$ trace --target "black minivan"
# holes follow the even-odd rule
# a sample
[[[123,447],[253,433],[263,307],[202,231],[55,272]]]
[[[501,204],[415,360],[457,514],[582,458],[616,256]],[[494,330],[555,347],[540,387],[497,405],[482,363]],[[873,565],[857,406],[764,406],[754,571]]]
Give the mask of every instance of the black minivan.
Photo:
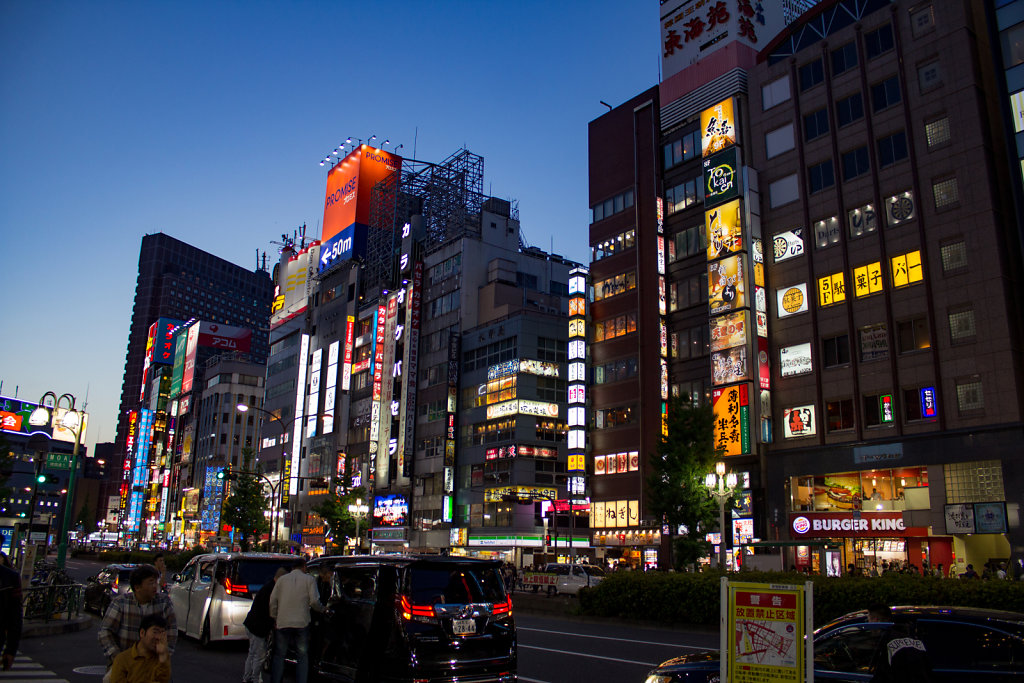
[[[408,683],[503,683],[516,681],[517,659],[517,639],[511,601],[500,576],[500,561],[430,555],[385,555],[321,557],[309,563],[309,572],[315,575],[322,564],[333,566],[331,594],[323,616],[314,627],[310,645],[310,660],[313,673],[326,680]]]

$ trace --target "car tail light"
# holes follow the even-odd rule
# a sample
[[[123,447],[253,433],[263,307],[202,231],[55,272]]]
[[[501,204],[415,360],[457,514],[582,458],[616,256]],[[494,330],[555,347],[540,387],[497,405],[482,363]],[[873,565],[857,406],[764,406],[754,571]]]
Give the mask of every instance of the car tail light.
[[[512,602],[510,597],[506,597],[506,601],[499,603],[494,603],[492,609],[492,615],[498,616],[496,615],[510,614],[512,610]]]
[[[229,579],[225,579],[224,585],[227,595],[250,597],[250,593],[247,584],[241,583],[232,583]]]
[[[399,600],[399,606],[402,616],[406,620],[412,620],[417,617],[431,619],[437,617],[433,605],[414,605],[409,601],[407,597],[403,595]]]

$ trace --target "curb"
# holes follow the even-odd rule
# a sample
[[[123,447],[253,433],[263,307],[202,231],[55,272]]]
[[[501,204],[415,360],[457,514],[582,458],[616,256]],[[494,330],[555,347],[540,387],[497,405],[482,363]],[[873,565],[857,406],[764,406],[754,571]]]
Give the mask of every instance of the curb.
[[[45,621],[35,620],[25,620],[23,624],[22,633],[23,638],[37,637],[76,632],[90,628],[93,622],[93,617],[86,615],[80,615],[69,620],[65,619]]]

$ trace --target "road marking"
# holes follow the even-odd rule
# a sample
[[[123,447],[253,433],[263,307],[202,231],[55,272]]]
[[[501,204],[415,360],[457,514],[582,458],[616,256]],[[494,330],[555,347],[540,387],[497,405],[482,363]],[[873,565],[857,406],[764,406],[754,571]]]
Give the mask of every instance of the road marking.
[[[519,675],[517,677],[517,681],[521,681],[527,683],[548,683],[547,681],[543,681],[536,679],[529,678]]]
[[[657,666],[657,663],[631,660],[584,653],[578,652],[532,646],[524,645],[520,642],[517,647],[521,648],[539,650],[553,653],[579,656],[584,657],[593,658],[615,662],[648,666]]]
[[[4,683],[68,683],[67,679],[59,678],[55,672],[43,669],[43,665],[24,655],[17,655],[11,669],[6,671],[0,671],[0,680]]]
[[[523,627],[521,626],[516,629],[519,631],[529,631],[585,638],[612,640],[619,642],[681,648],[697,650],[708,650],[712,648],[697,646],[690,646],[673,643],[626,639],[620,638],[560,631]]]

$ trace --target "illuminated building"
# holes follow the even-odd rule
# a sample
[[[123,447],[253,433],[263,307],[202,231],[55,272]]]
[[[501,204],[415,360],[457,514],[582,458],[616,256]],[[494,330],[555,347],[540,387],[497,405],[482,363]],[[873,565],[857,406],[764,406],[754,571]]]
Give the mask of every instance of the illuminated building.
[[[878,2],[822,1],[793,22],[758,34],[758,41],[724,40],[705,52],[710,36],[697,36],[685,3],[662,3],[663,82],[591,122],[592,363],[597,367],[625,361],[627,376],[591,387],[593,459],[640,447],[639,470],[593,476],[593,502],[636,501],[637,522],[606,535],[607,553],[638,563],[668,549],[658,521],[644,506],[645,457],[656,450],[665,381],[657,359],[668,357],[668,393],[715,405],[717,442],[730,469],[749,475],[725,541],[729,547],[758,542],[770,553],[773,542],[807,539],[808,545],[785,549],[778,563],[819,568],[897,561],[916,564],[982,563],[1022,544],[1012,523],[1017,507],[1007,499],[1020,478],[1009,464],[1021,443],[1020,191],[1011,94],[1023,88],[1013,39],[1020,13],[973,2]],[[747,3],[727,3],[731,19],[742,22]],[[731,209],[730,180],[737,185],[738,210]],[[853,529],[852,518],[864,519],[865,529]],[[781,7],[764,1],[769,16]]]

